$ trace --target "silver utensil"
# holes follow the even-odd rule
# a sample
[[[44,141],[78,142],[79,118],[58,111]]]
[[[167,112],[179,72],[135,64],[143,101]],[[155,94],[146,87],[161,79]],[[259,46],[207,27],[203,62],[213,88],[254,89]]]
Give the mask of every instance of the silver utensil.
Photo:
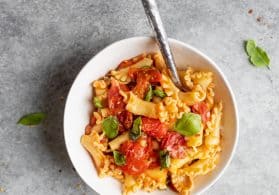
[[[177,87],[183,91],[186,91],[185,87],[182,84],[178,75],[172,52],[168,43],[168,39],[161,19],[157,5],[155,0],[142,0],[142,3],[145,10],[145,12],[152,27],[155,34],[155,38],[159,46],[160,50],[168,68],[169,72],[169,74],[173,82]]]

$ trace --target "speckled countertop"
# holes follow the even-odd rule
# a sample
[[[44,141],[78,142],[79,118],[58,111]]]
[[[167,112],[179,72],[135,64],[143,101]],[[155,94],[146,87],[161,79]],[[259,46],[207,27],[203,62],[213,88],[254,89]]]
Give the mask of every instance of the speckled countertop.
[[[18,195],[69,194],[97,194],[84,184],[74,170],[65,150],[62,125],[65,100],[68,91],[75,77],[84,64],[101,49],[117,40],[133,36],[150,35],[150,30],[139,0],[0,0],[0,194]],[[157,0],[169,36],[193,45],[210,56],[220,67],[227,76],[235,93],[239,108],[240,124],[240,139],[233,161],[220,180],[204,194],[217,195],[274,195],[279,194],[279,89],[279,45],[278,41],[279,23],[279,0],[256,1],[252,0],[207,0],[201,1],[181,0],[171,1]],[[255,68],[248,63],[246,54],[243,49],[243,41],[251,37],[265,48],[271,57],[271,70],[264,68]],[[43,111],[48,113],[48,118],[42,125],[30,128],[16,125],[18,118],[24,114],[36,111]],[[247,13],[252,8],[252,13]]]

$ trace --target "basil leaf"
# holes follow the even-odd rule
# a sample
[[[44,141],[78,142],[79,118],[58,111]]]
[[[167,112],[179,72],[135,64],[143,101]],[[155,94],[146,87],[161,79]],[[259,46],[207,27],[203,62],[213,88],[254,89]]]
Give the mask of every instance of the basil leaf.
[[[146,101],[151,101],[153,94],[152,90],[152,86],[150,84],[148,90],[144,99]]]
[[[181,118],[176,121],[174,128],[174,130],[181,134],[185,136],[191,136],[196,134],[200,131],[202,127],[201,126],[201,119],[200,115],[193,113],[184,113]]]
[[[93,100],[94,106],[97,108],[103,108],[102,102],[101,101],[98,97],[94,97]]]
[[[118,134],[119,123],[116,117],[112,116],[111,116],[107,117],[107,118],[103,120],[102,124],[102,128],[106,136],[110,139],[111,139],[117,136]]]
[[[161,151],[163,150],[159,151],[159,155],[160,163],[161,168],[168,168],[170,165],[170,159],[169,152],[167,151]]]
[[[113,155],[114,159],[116,165],[121,166],[126,164],[126,160],[124,155],[117,151],[113,151]]]
[[[41,123],[46,117],[46,114],[41,112],[37,112],[39,113],[34,113],[28,114],[20,118],[18,122],[16,123],[19,124],[29,126],[33,125],[37,125]]]
[[[270,63],[270,61],[269,57],[266,52],[261,48],[257,46],[254,40],[249,40],[247,41],[246,42],[246,48],[245,48],[247,53],[249,57],[250,62],[255,66],[258,67],[263,67],[267,66],[268,67]]]
[[[133,125],[131,131],[130,129],[129,135],[130,139],[134,140],[138,139],[141,135],[141,126],[142,120],[141,122],[141,117],[136,118],[133,122]]]
[[[163,98],[167,96],[165,92],[161,90],[157,89],[155,89],[154,91],[153,89],[153,93],[156,97],[157,96],[161,98]]]

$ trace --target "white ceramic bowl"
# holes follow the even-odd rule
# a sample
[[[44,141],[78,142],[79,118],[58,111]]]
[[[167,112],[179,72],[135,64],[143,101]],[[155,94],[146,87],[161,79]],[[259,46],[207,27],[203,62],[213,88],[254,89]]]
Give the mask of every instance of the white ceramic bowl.
[[[92,110],[91,99],[92,101],[92,93],[91,82],[105,75],[110,70],[116,68],[120,61],[133,57],[144,52],[158,51],[158,47],[153,39],[148,37],[134,37],[115,42],[101,51],[95,56],[85,65],[76,78],[70,90],[66,103],[64,115],[64,137],[69,156],[77,172],[84,181],[93,189],[102,195],[121,194],[121,186],[119,182],[110,177],[102,178],[98,178],[95,168],[89,155],[80,143],[80,137],[84,134],[84,130],[89,121],[89,117]],[[224,75],[215,63],[207,56],[191,46],[176,40],[170,39],[170,43],[175,59],[176,63],[179,68],[186,68],[189,64],[195,69],[213,71],[216,87],[216,101],[222,100],[224,105],[223,125],[222,134],[222,151],[220,161],[216,169],[206,176],[196,177],[192,194],[198,194],[205,191],[219,178],[226,168],[231,160],[238,140],[238,119],[236,103],[233,93],[229,84]],[[168,190],[166,191],[157,191],[148,194],[157,195],[165,195],[176,194]],[[137,193],[144,194],[142,191]]]

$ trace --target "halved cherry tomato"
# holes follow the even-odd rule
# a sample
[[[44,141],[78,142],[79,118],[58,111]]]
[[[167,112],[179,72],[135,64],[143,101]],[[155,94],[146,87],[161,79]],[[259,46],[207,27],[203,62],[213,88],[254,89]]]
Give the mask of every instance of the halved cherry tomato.
[[[143,131],[148,135],[158,139],[162,139],[166,134],[168,130],[168,128],[166,124],[160,122],[160,120],[156,119],[154,119],[146,117],[142,117],[142,131]]]
[[[113,114],[119,113],[120,111],[124,110],[125,106],[125,104],[123,100],[123,96],[119,93],[119,87],[116,82],[115,80],[112,80],[110,89],[108,91],[108,106],[110,110],[112,113]]]
[[[200,114],[202,119],[203,123],[206,123],[210,118],[210,112],[206,104],[207,103],[201,102],[197,103],[192,106],[192,112],[197,113],[195,114]]]
[[[122,154],[124,154],[126,159],[126,163],[125,165],[120,167],[123,171],[129,174],[133,175],[137,175],[143,172],[148,168],[150,163],[148,159],[149,159],[151,151],[152,146],[151,138],[142,137],[135,141],[129,140],[125,142],[120,146],[120,150]]]
[[[170,130],[162,140],[161,144],[161,148],[166,150],[169,151],[171,157],[174,158],[181,158],[185,157],[186,153],[186,148],[187,150],[186,143],[186,142],[184,138],[181,134],[178,133],[173,131],[171,133]]]
[[[127,130],[131,128],[133,123],[133,114],[130,112],[126,110],[123,111],[117,115],[117,117],[119,121]]]

